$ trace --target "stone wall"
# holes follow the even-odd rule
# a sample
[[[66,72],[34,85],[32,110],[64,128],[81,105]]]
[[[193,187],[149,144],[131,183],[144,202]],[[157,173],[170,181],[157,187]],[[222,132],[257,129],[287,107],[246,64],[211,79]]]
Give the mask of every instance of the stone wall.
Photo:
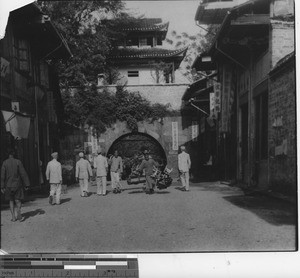
[[[127,86],[126,89],[131,92],[138,92],[152,103],[169,104],[171,109],[178,112],[178,116],[168,117],[155,121],[152,123],[145,121],[138,123],[138,132],[146,134],[150,136],[160,144],[166,154],[167,160],[167,167],[175,169],[172,173],[173,178],[178,177],[177,164],[178,149],[180,145],[185,145],[191,157],[192,163],[192,174],[196,175],[202,162],[202,160],[200,163],[199,134],[197,139],[192,140],[192,122],[199,124],[199,119],[195,116],[186,115],[182,116],[180,112],[182,101],[182,97],[186,90],[188,84],[157,84],[153,85],[135,85]],[[122,136],[132,132],[125,122],[117,121],[113,126],[107,129],[105,133],[101,134],[97,139],[97,147],[107,152],[108,152],[113,143]],[[116,92],[116,86],[112,85],[106,85],[102,86],[98,86],[98,90],[107,89],[112,93]],[[172,123],[177,123],[176,132],[172,127]],[[174,140],[178,146],[174,148]],[[199,127],[195,129],[199,131]],[[174,137],[178,138],[176,141]]]
[[[177,160],[178,150],[174,147],[173,143],[175,139],[174,136],[178,138],[177,145],[178,147],[184,144],[186,147],[188,152],[190,153],[193,166],[192,169],[196,174],[198,162],[197,161],[198,157],[197,148],[195,148],[195,142],[192,142],[192,138],[191,125],[193,119],[189,117],[183,117],[180,116],[176,117],[167,117],[160,121],[156,121],[152,123],[146,122],[146,121],[138,123],[138,132],[148,134],[160,144],[164,150],[167,158],[167,166],[174,169],[173,174],[172,172],[173,177],[178,177],[177,164]],[[100,135],[99,141],[100,147],[107,152],[114,142],[121,136],[132,132],[127,128],[127,124],[123,122],[117,122],[114,126],[110,128],[104,133]],[[177,132],[172,129],[172,123],[177,123]]]
[[[270,39],[271,63],[271,69],[275,66],[278,61],[288,54],[295,50],[295,37],[294,39],[295,33],[294,34],[295,30],[294,22],[290,22],[277,20],[271,20],[271,30]]]
[[[282,191],[286,193],[295,193],[297,185],[296,176],[297,171],[296,162],[296,100],[295,77],[295,64],[290,62],[287,64],[283,65],[281,69],[274,74],[270,76],[269,99],[269,172],[269,184],[272,189]]]
[[[149,100],[152,104],[156,103],[165,104],[170,104],[170,108],[174,110],[180,110],[182,102],[182,97],[189,84],[156,84],[154,85],[136,85],[126,86],[126,89],[130,92],[139,92],[141,96],[142,96]],[[112,92],[116,92],[116,86],[112,85],[104,86]]]

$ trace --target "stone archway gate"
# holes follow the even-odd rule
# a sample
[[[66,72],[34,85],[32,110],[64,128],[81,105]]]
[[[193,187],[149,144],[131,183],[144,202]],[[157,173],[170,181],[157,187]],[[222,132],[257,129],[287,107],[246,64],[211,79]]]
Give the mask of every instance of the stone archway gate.
[[[146,122],[146,121],[138,123],[138,134],[143,135],[148,138],[152,138],[152,142],[153,141],[157,142],[161,149],[165,153],[160,156],[166,158],[166,164],[168,168],[172,168],[175,170],[171,173],[174,177],[178,176],[177,166],[177,162],[178,148],[181,144],[187,144],[191,139],[191,132],[188,126],[184,126],[181,115],[175,117],[166,117],[159,121],[155,121],[152,123]],[[122,137],[126,139],[126,135],[133,133],[128,128],[125,122],[117,122],[110,128],[98,138],[100,148],[107,153],[112,151],[113,143],[117,144]],[[175,125],[176,129],[173,129]],[[126,157],[126,151],[125,154]]]

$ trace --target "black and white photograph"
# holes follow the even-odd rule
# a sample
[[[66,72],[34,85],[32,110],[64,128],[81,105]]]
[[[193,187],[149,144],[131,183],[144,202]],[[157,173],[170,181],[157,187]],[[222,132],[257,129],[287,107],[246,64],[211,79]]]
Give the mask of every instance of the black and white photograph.
[[[204,0],[134,1],[125,0],[89,1],[19,1],[1,1],[0,40],[1,72],[0,117],[1,131],[0,156],[1,178],[1,250],[9,254],[28,253],[121,253],[196,253],[241,252],[296,252],[298,248],[297,108],[296,103],[295,0]]]

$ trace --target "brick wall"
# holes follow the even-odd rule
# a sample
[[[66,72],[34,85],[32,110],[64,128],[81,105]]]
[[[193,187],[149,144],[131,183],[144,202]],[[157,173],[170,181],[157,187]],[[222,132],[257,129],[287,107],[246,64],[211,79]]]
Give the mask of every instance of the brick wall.
[[[284,65],[286,67],[270,77],[269,98],[269,153],[270,161],[269,165],[270,169],[270,173],[269,184],[272,189],[288,193],[295,193],[297,184],[296,177],[296,113],[295,84],[295,71],[293,62],[288,65]],[[286,140],[287,144],[286,153],[283,144]]]
[[[272,56],[271,63],[271,69],[275,66],[277,62],[285,56],[295,50],[294,33],[295,29],[294,28],[294,22],[288,22],[276,20],[271,20],[271,27],[270,44],[271,58]]]

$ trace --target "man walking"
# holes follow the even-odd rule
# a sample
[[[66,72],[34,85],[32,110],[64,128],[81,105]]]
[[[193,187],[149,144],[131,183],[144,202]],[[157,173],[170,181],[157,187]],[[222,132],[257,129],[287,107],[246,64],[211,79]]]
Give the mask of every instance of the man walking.
[[[107,176],[108,164],[107,159],[104,154],[105,153],[100,151],[99,150],[98,155],[95,159],[96,176],[97,184],[97,195],[101,196],[101,195],[105,196],[106,194]]]
[[[189,154],[185,152],[185,146],[181,146],[180,148],[181,152],[178,156],[178,167],[180,175],[180,177],[182,185],[182,191],[189,191],[189,171],[191,167],[191,163],[190,156]]]
[[[51,154],[52,158],[52,160],[47,164],[46,173],[46,178],[50,185],[50,190],[49,203],[54,206],[54,195],[56,195],[56,204],[60,206],[60,201],[62,182],[62,170],[61,163],[57,161],[58,155],[57,151]]]
[[[75,175],[77,182],[79,181],[80,188],[81,192],[81,197],[87,197],[89,192],[88,187],[89,183],[89,179],[92,175],[92,171],[91,166],[88,160],[84,159],[84,155],[83,152],[80,152],[79,155],[79,161],[77,161],[76,166],[76,171]]]
[[[158,164],[151,158],[150,157],[148,152],[145,152],[144,154],[144,158],[139,168],[140,173],[141,172],[145,169],[146,187],[147,187],[146,194],[153,194],[154,192],[154,182],[151,176],[153,173],[154,166],[158,167]]]
[[[113,193],[121,193],[121,190],[120,177],[123,171],[123,167],[122,158],[118,155],[118,151],[117,150],[114,152],[114,156],[111,157],[109,162],[110,164],[111,184],[113,191]]]
[[[9,158],[4,161],[2,165],[1,172],[1,192],[5,194],[5,199],[9,201],[10,209],[12,217],[11,221],[15,222],[16,220],[22,221],[21,208],[22,202],[21,202],[24,198],[23,184],[25,184],[25,190],[27,190],[29,186],[29,180],[26,172],[21,161],[14,158],[15,152],[10,150],[9,154]],[[17,218],[15,216],[15,208],[17,212]]]

